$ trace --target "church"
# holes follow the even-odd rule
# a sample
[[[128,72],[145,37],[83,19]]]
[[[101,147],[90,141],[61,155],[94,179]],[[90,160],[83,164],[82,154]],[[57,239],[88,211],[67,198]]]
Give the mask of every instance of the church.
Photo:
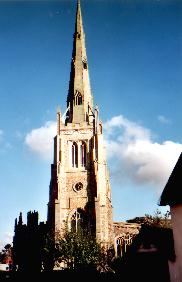
[[[106,247],[114,246],[116,254],[121,256],[127,245],[131,244],[133,237],[140,232],[140,224],[135,223],[117,222],[113,222],[113,211],[110,182],[105,151],[103,131],[102,123],[99,118],[99,110],[98,105],[94,106],[93,97],[90,85],[89,72],[86,49],[80,1],[78,0],[77,5],[75,25],[75,29],[73,37],[73,47],[71,59],[71,65],[67,103],[66,117],[62,116],[61,111],[57,110],[57,133],[54,139],[54,158],[51,167],[51,177],[49,189],[49,197],[47,219],[47,223],[38,223],[38,212],[28,212],[27,226],[23,222],[21,213],[19,219],[15,224],[14,247],[19,246],[16,244],[22,244],[22,233],[30,232],[32,225],[39,233],[49,229],[53,230],[55,233],[64,234],[65,228],[71,231],[86,230],[96,238],[97,242]]]
[[[54,139],[54,161],[51,167],[51,178],[50,185],[47,222],[55,231],[63,234],[65,230],[65,225],[70,230],[76,231],[80,228],[88,230],[92,235],[96,236],[97,241],[106,246],[113,245],[115,239],[112,212],[111,190],[107,162],[105,153],[102,123],[99,119],[99,110],[98,106],[94,107],[93,98],[90,85],[88,66],[81,10],[80,1],[78,1],[77,6],[72,56],[68,95],[67,96],[67,109],[65,121],[63,120],[60,111],[57,112],[57,134]]]
[[[83,27],[80,3],[78,2],[77,8],[73,47],[71,62],[71,68],[68,95],[67,96],[67,109],[66,118],[63,123],[61,114],[58,110],[57,117],[57,134],[54,140],[54,162],[51,167],[50,195],[48,207],[48,224],[52,226],[56,231],[63,233],[65,228],[65,222],[70,230],[76,231],[80,228],[87,229],[92,234],[96,236],[97,240],[103,244],[112,244],[113,240],[112,208],[111,197],[111,190],[107,165],[104,147],[102,124],[99,120],[99,111],[98,107],[94,107],[89,78],[89,72],[85,44],[85,37]]]

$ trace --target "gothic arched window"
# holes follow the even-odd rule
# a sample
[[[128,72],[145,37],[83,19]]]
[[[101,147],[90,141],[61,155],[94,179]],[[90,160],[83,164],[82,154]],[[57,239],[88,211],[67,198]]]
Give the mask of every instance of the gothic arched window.
[[[82,143],[80,146],[80,154],[81,166],[85,167],[86,165],[86,144],[87,143],[83,142]]]
[[[84,230],[84,214],[82,210],[81,209],[77,209],[73,214],[71,218],[71,231],[74,232],[82,232],[80,231]]]
[[[73,142],[72,147],[72,167],[78,167],[78,146],[76,142]]]
[[[76,91],[75,96],[75,105],[82,105],[82,96],[80,92],[78,91]]]

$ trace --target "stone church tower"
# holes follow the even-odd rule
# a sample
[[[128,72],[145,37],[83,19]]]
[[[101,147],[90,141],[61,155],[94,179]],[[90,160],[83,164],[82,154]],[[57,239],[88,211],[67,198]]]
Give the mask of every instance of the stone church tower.
[[[68,95],[67,98],[67,109],[65,121],[63,118],[60,111],[57,112],[57,134],[54,139],[54,160],[51,166],[51,176],[49,197],[48,210],[48,224],[55,230],[63,234],[66,229],[76,231],[82,229],[86,230],[96,236],[97,241],[106,246],[112,245],[114,239],[112,213],[111,192],[103,139],[102,124],[99,118],[99,112],[98,107],[93,108],[93,99],[90,86],[87,58],[85,44],[85,38],[82,21],[80,3],[78,0],[77,7],[75,29],[73,47]]]

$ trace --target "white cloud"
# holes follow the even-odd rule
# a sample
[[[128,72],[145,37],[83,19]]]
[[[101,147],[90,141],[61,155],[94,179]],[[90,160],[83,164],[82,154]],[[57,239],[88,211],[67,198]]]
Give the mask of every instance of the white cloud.
[[[122,116],[123,115],[119,115],[112,118],[104,124],[104,127],[106,130],[107,135],[113,135],[113,134],[117,129],[117,135],[118,133],[118,129],[122,130],[123,128],[123,133],[122,137],[120,134],[119,139],[125,140],[128,140],[128,138],[134,141],[134,140],[139,139],[149,139],[151,135],[151,134],[150,130],[145,128],[134,122],[130,121]]]
[[[12,246],[13,238],[13,233],[9,232],[7,232],[2,235],[2,239],[0,241],[0,251],[4,248],[6,244],[11,244]]]
[[[50,160],[52,158],[53,154],[53,139],[56,134],[56,122],[51,121],[47,121],[44,126],[40,127],[41,128],[34,129],[29,133],[26,135],[25,139],[25,143],[34,153],[38,154],[41,158]]]
[[[162,115],[160,115],[157,117],[160,122],[164,124],[171,124],[171,120]]]
[[[157,188],[165,187],[164,186],[180,154],[182,150],[182,144],[171,141],[165,141],[161,143],[156,142],[153,140],[153,136],[149,129],[145,128],[140,125],[129,120],[120,115],[112,118],[104,124],[106,141],[106,145],[108,158],[114,159],[117,163],[114,167],[113,175],[124,177],[138,184],[151,184]]]
[[[182,150],[182,144],[167,140],[166,140],[161,143],[155,141],[152,132],[148,129],[138,124],[127,119],[121,115],[112,118],[104,124],[104,129],[106,145],[107,155],[110,160],[113,160],[111,169],[112,173],[111,177],[113,178],[116,176],[118,180],[126,179],[138,184],[152,184],[156,189],[163,188]],[[45,123],[45,125],[32,131],[26,135],[25,140],[26,145],[35,153],[37,154],[42,158],[52,160],[53,154],[53,138],[56,134],[56,122],[50,121]]]

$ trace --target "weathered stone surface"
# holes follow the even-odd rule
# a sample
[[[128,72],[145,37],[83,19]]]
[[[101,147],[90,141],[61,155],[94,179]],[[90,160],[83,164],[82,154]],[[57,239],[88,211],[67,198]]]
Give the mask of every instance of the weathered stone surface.
[[[85,221],[81,218],[83,214],[86,219],[87,224],[86,228],[96,236],[97,240],[105,245],[111,245],[114,241],[111,198],[111,191],[104,146],[102,131],[102,124],[98,117],[98,106],[94,111],[93,106],[93,100],[90,87],[86,52],[80,5],[78,3],[76,21],[76,28],[74,38],[69,88],[67,102],[68,110],[65,122],[62,121],[60,112],[57,113],[57,134],[54,140],[54,163],[51,168],[52,169],[50,185],[50,195],[48,209],[48,224],[58,231],[62,234],[65,228],[65,223],[68,228],[72,228],[74,219],[77,227],[78,222]]]

